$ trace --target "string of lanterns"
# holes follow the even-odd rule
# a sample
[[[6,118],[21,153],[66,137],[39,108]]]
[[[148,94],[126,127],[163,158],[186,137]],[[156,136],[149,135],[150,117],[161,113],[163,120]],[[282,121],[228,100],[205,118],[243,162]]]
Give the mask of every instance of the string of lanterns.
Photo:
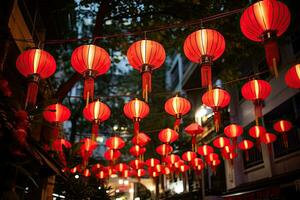
[[[142,96],[144,101],[135,98],[124,105],[123,111],[126,117],[132,120],[134,128],[133,145],[130,149],[130,153],[137,158],[130,161],[129,165],[125,163],[116,163],[121,154],[120,150],[124,147],[125,143],[122,138],[115,136],[107,139],[106,144],[108,149],[104,154],[104,158],[110,162],[109,166],[104,166],[98,163],[89,168],[88,161],[97,146],[96,138],[99,130],[98,126],[110,117],[110,108],[99,100],[94,101],[94,80],[99,76],[106,73],[109,69],[111,63],[109,55],[104,49],[95,45],[82,45],[75,49],[71,57],[71,64],[74,70],[81,74],[84,80],[83,98],[86,102],[86,106],[83,111],[84,118],[92,123],[92,138],[81,139],[82,145],[79,152],[83,163],[68,170],[72,173],[81,172],[85,177],[93,174],[100,179],[108,178],[112,174],[119,173],[124,179],[134,175],[139,178],[147,174],[144,166],[148,166],[148,174],[153,177],[163,174],[172,176],[176,173],[182,173],[192,168],[197,172],[203,170],[205,166],[209,166],[214,172],[221,162],[219,155],[215,152],[215,148],[219,149],[223,158],[232,162],[237,156],[237,148],[245,151],[246,159],[248,159],[248,150],[254,147],[253,141],[243,139],[237,144],[238,139],[243,133],[243,128],[237,124],[231,124],[224,128],[225,137],[221,136],[213,141],[213,147],[206,144],[197,147],[196,137],[204,132],[204,128],[194,123],[186,127],[184,131],[191,135],[192,146],[191,150],[183,153],[182,157],[172,153],[174,148],[170,145],[180,137],[178,133],[182,117],[190,111],[191,105],[188,100],[177,95],[167,100],[165,104],[165,111],[176,118],[173,129],[167,128],[160,131],[158,137],[162,144],[156,148],[156,152],[161,156],[161,161],[155,158],[150,158],[144,161],[143,155],[146,150],[146,146],[151,140],[145,133],[140,132],[140,121],[149,114],[150,110],[148,102],[149,94],[152,90],[151,75],[154,70],[162,66],[166,57],[165,50],[160,43],[145,39],[134,43],[128,48],[127,57],[130,65],[141,73],[142,79]],[[221,33],[212,29],[202,28],[190,34],[186,39],[183,46],[186,57],[192,62],[199,63],[201,67],[201,86],[209,88],[202,97],[202,103],[213,109],[215,130],[219,132],[221,121],[221,110],[230,104],[230,94],[222,88],[212,88],[212,77],[211,68],[213,64],[225,51],[225,40]],[[265,48],[267,64],[274,75],[278,76],[279,53],[276,38],[282,35],[286,30],[290,22],[290,14],[287,6],[276,0],[263,0],[255,3],[244,11],[240,20],[241,31],[248,39],[258,42],[262,42]],[[17,59],[16,66],[20,73],[29,80],[25,106],[35,106],[38,93],[38,81],[52,76],[57,68],[54,58],[44,50],[38,49],[30,49],[22,53]],[[245,99],[253,102],[256,125],[250,128],[249,135],[256,139],[258,149],[261,142],[269,145],[276,140],[276,135],[266,132],[265,128],[259,124],[259,120],[262,116],[263,102],[271,93],[271,86],[267,81],[255,79],[247,82],[242,88],[241,92]],[[70,118],[70,109],[58,103],[46,107],[43,114],[46,121],[54,124],[52,149],[58,152],[65,168],[66,164],[62,148],[70,148],[71,144],[59,135],[59,125]],[[300,63],[288,70],[285,77],[285,81],[288,87],[300,89]],[[291,123],[285,120],[281,120],[274,124],[274,130],[282,134],[285,148],[288,144],[287,134],[292,128]],[[202,157],[197,157],[197,153]]]

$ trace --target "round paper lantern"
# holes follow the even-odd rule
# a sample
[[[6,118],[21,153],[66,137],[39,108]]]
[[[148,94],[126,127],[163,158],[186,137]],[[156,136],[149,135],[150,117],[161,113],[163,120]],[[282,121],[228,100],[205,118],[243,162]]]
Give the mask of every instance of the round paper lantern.
[[[119,163],[115,165],[114,168],[115,170],[119,172],[123,172],[123,171],[128,169],[129,167],[127,164],[123,163]]]
[[[186,56],[189,60],[195,63],[200,63],[201,67],[201,77],[202,87],[211,87],[212,85],[211,78],[212,80],[211,70],[212,62],[219,58],[223,53],[225,49],[225,40],[223,36],[217,31],[212,29],[201,29],[194,32],[189,35],[185,40],[183,49]]]
[[[250,128],[249,131],[249,135],[254,138],[257,139],[261,138],[266,132],[266,129],[262,126],[254,126]]]
[[[131,160],[129,164],[133,169],[139,169],[144,167],[144,162],[138,159],[134,159],[136,160]]]
[[[238,154],[234,152],[230,152],[228,153],[222,150],[222,152],[221,153],[223,158],[227,160],[231,160],[235,159],[238,155]]]
[[[180,169],[180,166],[185,164],[185,162],[184,161],[180,159],[179,161],[178,159],[178,161],[174,163],[174,167],[178,169],[179,167]]]
[[[100,163],[98,163],[92,166],[92,172],[95,174],[99,173],[100,170],[104,168],[103,167]]]
[[[165,156],[172,152],[173,150],[172,146],[171,146],[167,144],[161,144],[163,145],[159,145],[156,149],[156,151],[159,155],[164,156]]]
[[[154,178],[154,177],[158,177],[159,175],[159,173],[155,171],[149,171],[149,175]]]
[[[215,160],[218,160],[219,158],[218,154],[216,153],[212,153],[208,154],[205,158],[206,162],[209,163]]]
[[[89,169],[85,169],[83,172],[83,176],[88,177],[92,174],[91,173]]]
[[[96,177],[98,177],[100,179],[104,179],[109,175],[103,170],[99,171],[96,175]]]
[[[266,143],[264,144],[269,144],[274,142],[277,138],[278,137],[274,134],[270,133],[265,133],[261,138],[261,142]]]
[[[118,150],[112,149],[108,149],[108,150],[104,152],[104,157],[106,160],[113,161],[117,160],[121,155],[121,152]]]
[[[125,142],[124,141],[121,137],[116,136],[112,136],[114,137],[111,137],[107,139],[105,144],[108,148],[113,149],[121,149],[125,146]]]
[[[265,48],[266,60],[270,70],[274,73],[276,77],[278,76],[277,67],[280,57],[278,46],[276,40],[276,38],[282,35],[287,29],[289,25],[290,21],[290,13],[288,7],[284,4],[279,1],[269,0],[262,0],[264,1],[259,1],[253,4],[244,11],[241,17],[240,21],[240,25],[242,33],[249,39],[256,42],[262,42]]]
[[[158,136],[160,141],[164,143],[171,143],[175,142],[178,138],[179,136],[177,132],[169,128],[165,128],[167,129],[164,129],[160,131]]]
[[[126,117],[133,120],[134,124],[134,133],[135,135],[139,133],[139,123],[141,120],[142,119],[148,115],[150,110],[148,104],[135,98],[135,99],[130,101],[124,105],[123,111]]]
[[[224,146],[221,151],[225,151],[223,152],[228,153],[234,152],[235,148],[234,146],[229,144],[229,145]]]
[[[80,148],[80,153],[82,157],[83,161],[83,166],[86,166],[88,162],[89,157],[91,156],[93,152],[96,148],[97,146],[97,142],[94,141],[88,138],[85,138],[80,141],[82,144]]]
[[[154,166],[153,170],[159,173],[161,173],[163,170],[164,166],[159,164],[158,164]]]
[[[184,128],[185,132],[189,134],[190,136],[191,134],[192,140],[191,138],[192,144],[192,150],[195,151],[196,151],[197,147],[196,148],[197,143],[196,138],[198,134],[202,134],[204,132],[204,128],[202,127],[197,123],[192,123],[186,127]]]
[[[140,132],[131,139],[133,140],[131,140],[134,145],[138,145],[142,147],[148,144],[151,140],[151,139],[147,134]]]
[[[69,109],[65,106],[61,104],[57,103],[58,104],[53,104],[46,107],[44,113],[43,111],[43,115],[44,119],[53,124],[54,124],[53,133],[53,137],[56,139],[58,137],[59,133],[59,125],[70,118],[71,113]]]
[[[131,154],[132,155],[136,157],[142,155],[146,152],[146,148],[144,147],[140,147],[139,145],[135,145],[131,147],[129,151]]]
[[[146,170],[141,168],[139,169],[137,169],[136,174],[137,177],[139,178],[145,175],[146,174]]]
[[[146,160],[145,163],[148,167],[152,167],[152,168],[159,164],[161,162],[157,159],[153,158],[150,158]]]
[[[185,164],[181,165],[179,168],[180,172],[184,173],[185,172],[191,168],[187,165]]]
[[[291,130],[292,126],[291,122],[290,122],[286,120],[281,120],[277,121],[273,126],[273,129],[278,132],[282,134],[283,141],[285,149],[286,148],[288,148],[288,139],[287,132]]]
[[[195,152],[191,151],[186,151],[188,152],[183,153],[182,158],[184,161],[190,162],[196,158],[197,156]]]
[[[99,101],[99,98],[98,100],[90,103],[83,109],[83,115],[85,118],[87,120],[91,122],[92,122],[92,139],[95,140],[98,135],[98,128],[100,124],[101,123],[105,121],[110,117],[111,113],[111,112],[108,106],[105,104]]]
[[[203,165],[204,166],[203,160],[200,158],[196,158],[194,159],[189,163],[194,167],[198,167],[196,166]]]
[[[206,92],[202,97],[202,102],[207,106],[213,109],[214,115],[214,121],[216,132],[218,132],[220,127],[221,119],[220,109],[221,109],[229,105],[230,101],[230,94],[226,91],[222,89],[218,88],[216,88]]]
[[[151,74],[153,70],[158,68],[164,63],[166,56],[165,51],[163,47],[160,43],[150,40],[141,40],[132,44],[129,48],[127,52],[127,56],[129,64],[135,69],[141,72],[142,76],[142,90],[143,98],[144,98],[147,103],[148,101],[148,93],[151,93],[152,89],[151,78]]]
[[[291,88],[298,89],[300,88],[300,64],[297,64],[293,66],[286,72],[285,77],[285,82],[287,86]]]
[[[190,111],[191,107],[191,106],[190,102],[186,99],[177,95],[176,96],[171,98],[166,101],[165,106],[165,111],[169,114],[175,117],[174,129],[175,131],[179,131],[179,127],[181,120],[182,116],[186,114]]]
[[[271,86],[267,81],[261,80],[251,80],[244,84],[241,90],[243,97],[247,100],[252,101],[255,107],[254,114],[255,112],[256,119],[260,117],[262,117],[262,113],[263,101],[270,95],[271,91]]]
[[[36,101],[38,92],[38,83],[40,79],[45,79],[49,77],[55,73],[56,69],[56,63],[54,58],[47,52],[43,50],[39,49],[32,49],[22,52],[18,57],[16,63],[16,67],[20,73],[28,79],[28,86],[25,106],[29,105],[33,106],[36,105]]]
[[[252,148],[253,148],[254,144],[252,141],[248,140],[242,140],[238,145],[239,149],[240,149],[244,151],[245,151],[245,155],[247,162],[249,159],[248,150]]]
[[[127,169],[122,172],[122,176],[123,178],[127,178],[131,176],[133,175],[131,174],[133,174],[131,170]]]
[[[241,135],[242,135],[243,131],[243,127],[239,125],[235,124],[231,124],[227,126],[224,129],[224,133],[227,137],[231,138],[233,142],[233,146],[236,146],[236,142],[238,137]]]
[[[199,154],[205,157],[209,155],[209,154],[214,152],[213,146],[212,148],[211,146],[204,144],[206,145],[199,146],[198,149],[198,154]]]
[[[225,147],[226,146],[230,145],[230,140],[228,138],[224,137],[220,137],[216,138],[213,142],[213,145],[218,148],[222,148],[221,149]]]
[[[71,58],[71,64],[75,71],[76,71],[81,74],[84,78],[84,85],[83,98],[89,102],[89,99],[93,100],[94,96],[94,79],[98,76],[104,74],[109,70],[111,63],[109,54],[102,48],[95,45],[84,45],[77,47],[73,52]]]
[[[169,154],[171,155],[166,156],[164,160],[166,162],[170,164],[174,164],[181,159],[180,158],[179,156],[174,154]]]
[[[162,174],[167,175],[169,175],[172,171],[170,167],[166,166],[164,166],[162,170]]]

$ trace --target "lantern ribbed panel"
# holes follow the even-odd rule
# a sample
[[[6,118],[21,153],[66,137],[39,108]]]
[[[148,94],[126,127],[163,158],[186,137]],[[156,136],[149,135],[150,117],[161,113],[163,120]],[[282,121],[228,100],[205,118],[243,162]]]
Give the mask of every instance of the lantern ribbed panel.
[[[124,113],[128,118],[132,119],[137,118],[141,119],[145,117],[149,114],[149,109],[150,111],[148,104],[140,100],[136,99],[134,99],[125,104],[123,109]]]
[[[94,121],[96,120],[100,122],[106,121],[110,116],[111,114],[111,112],[108,106],[105,104],[99,101],[95,101],[93,102],[88,104],[83,110],[83,116],[84,116],[86,120],[90,121]]]
[[[187,114],[190,110],[191,109],[191,105],[189,101],[186,99],[182,97],[175,96],[167,100],[165,104],[165,111],[169,114],[174,116],[179,115],[183,115]]]
[[[243,97],[247,100],[255,101],[256,100],[263,100],[267,98],[270,94],[272,89],[270,84],[266,81],[262,80],[251,80],[244,84],[241,90]]]
[[[113,137],[111,137],[107,139],[105,144],[108,148],[113,149],[120,149],[124,147],[125,146],[125,142],[124,141],[121,137],[115,136]]]
[[[18,70],[23,76],[27,77],[31,75],[36,74],[42,79],[50,77],[55,71],[56,69],[56,63],[54,58],[47,52],[43,50],[37,49],[32,49],[24,51],[19,57],[18,57],[16,62],[16,66]]]
[[[177,132],[169,128],[165,128],[167,129],[162,129],[164,130],[160,131],[158,136],[160,141],[164,143],[170,143],[174,142],[178,139],[179,135]]]
[[[264,41],[262,35],[269,31],[275,32],[277,37],[283,34],[287,29],[290,23],[290,13],[288,7],[284,4],[279,1],[268,0],[264,0],[255,3],[246,9],[243,13],[240,20],[240,25],[242,33],[249,39],[258,42]]]
[[[72,66],[78,73],[83,74],[87,71],[90,70],[94,71],[96,76],[98,76],[105,73],[109,70],[111,63],[109,54],[103,48],[93,45],[84,45],[77,47],[73,52],[71,58],[71,64]]]
[[[53,104],[46,107],[44,112],[43,113],[44,118],[49,122],[51,123],[54,122],[63,122],[69,119],[69,118],[71,114],[70,110],[65,106],[61,104],[57,103],[58,104]]]
[[[300,64],[297,64],[293,66],[286,72],[285,77],[285,83],[286,83],[288,87],[296,89],[299,89],[300,87]]]
[[[229,104],[230,100],[230,94],[226,91],[222,89],[217,88],[207,91],[202,97],[202,101],[205,105],[214,109],[215,108],[223,108],[227,106]]]
[[[211,57],[213,61],[219,58],[223,53],[225,49],[225,40],[223,36],[217,31],[212,29],[201,29],[199,30],[194,32],[189,35],[185,40],[183,49],[186,56],[190,61],[197,63],[202,63],[203,61],[202,60],[203,56]]]
[[[159,68],[164,62],[166,57],[165,51],[163,47],[160,43],[150,40],[141,40],[132,44],[129,48],[127,52],[127,56],[129,64],[134,68],[140,71],[142,70],[143,65],[149,65],[153,69]]]

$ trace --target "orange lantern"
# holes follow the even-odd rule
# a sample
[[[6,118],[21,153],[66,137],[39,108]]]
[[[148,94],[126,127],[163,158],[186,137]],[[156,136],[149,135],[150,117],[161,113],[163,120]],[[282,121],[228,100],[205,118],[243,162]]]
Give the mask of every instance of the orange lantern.
[[[179,131],[179,126],[181,121],[181,117],[189,112],[191,108],[191,106],[190,102],[186,99],[177,95],[176,96],[171,98],[166,101],[165,106],[165,111],[169,114],[175,117],[174,129],[175,131]]]
[[[278,46],[276,41],[277,37],[281,36],[287,29],[289,25],[290,21],[290,13],[288,7],[284,4],[279,1],[269,0],[263,0],[255,3],[246,9],[243,13],[240,20],[240,25],[242,33],[249,39],[256,42],[262,42],[264,46],[265,50],[266,58],[267,63],[272,73],[274,73],[277,78],[278,75],[277,66],[280,58]]]
[[[127,52],[127,56],[129,64],[135,69],[140,71],[142,75],[142,91],[143,97],[146,102],[148,102],[148,93],[151,93],[152,89],[151,79],[151,75],[152,71],[158,68],[164,63],[166,56],[165,51],[163,47],[160,43],[150,40],[141,40],[132,44],[129,48]]]
[[[219,137],[217,138],[213,141],[213,145],[216,147],[221,149],[225,147],[226,146],[230,145],[230,140],[228,138],[224,137]]]
[[[300,88],[300,64],[297,64],[293,66],[286,72],[285,77],[285,82],[287,86],[291,88],[298,89]]]
[[[107,139],[105,145],[106,143],[106,145],[109,149],[113,149],[118,150],[116,149],[121,149],[125,146],[125,142],[124,141],[121,137],[116,136],[112,136],[114,137],[111,137]]]
[[[98,135],[98,128],[100,124],[101,123],[105,121],[110,117],[111,113],[111,112],[108,106],[105,104],[99,101],[99,98],[98,100],[90,103],[83,109],[83,115],[85,118],[87,120],[93,123],[92,128],[92,139],[95,140]]]
[[[139,132],[139,123],[141,120],[142,119],[148,115],[150,110],[148,104],[135,98],[135,99],[130,101],[124,105],[123,111],[126,116],[127,117],[133,120],[134,124],[134,135],[137,135]]]
[[[233,142],[233,146],[236,146],[236,142],[238,137],[241,135],[242,135],[243,131],[243,127],[239,125],[235,124],[231,124],[227,126],[224,129],[224,133],[227,137],[231,138]]]
[[[220,127],[221,119],[220,109],[221,109],[227,106],[230,102],[230,94],[226,91],[222,89],[218,88],[216,88],[206,92],[202,97],[202,102],[207,106],[213,109],[214,115],[214,121],[216,132],[218,132]]]
[[[287,132],[291,130],[292,126],[291,122],[290,122],[286,120],[280,120],[278,121],[273,125],[273,129],[278,132],[282,134],[282,136],[285,148],[288,148],[288,139]]]
[[[58,104],[53,104],[46,107],[44,112],[43,113],[43,117],[49,122],[54,124],[53,132],[53,136],[55,140],[58,137],[59,133],[59,124],[64,122],[68,120],[71,114],[70,110],[65,106],[61,104],[57,103]]]
[[[20,73],[24,76],[29,80],[28,85],[25,107],[28,105],[35,106],[38,92],[38,84],[40,79],[45,79],[49,77],[55,73],[56,69],[56,63],[54,58],[47,52],[43,50],[39,49],[31,49],[25,51],[18,56],[16,63],[16,67]]]
[[[271,86],[267,81],[261,80],[255,80],[257,79],[249,81],[248,82],[244,84],[241,90],[243,96],[246,100],[253,101],[253,103],[255,107],[255,112],[256,122],[259,117],[262,117],[262,113],[263,101],[270,95],[271,91]],[[258,126],[258,121],[257,124]]]
[[[158,136],[160,141],[164,143],[171,143],[175,142],[178,138],[179,136],[177,132],[169,128],[165,128],[167,129],[164,129],[160,131]]]
[[[238,146],[241,150],[245,151],[245,155],[247,162],[249,159],[248,150],[252,148],[253,148],[254,144],[252,141],[248,140],[242,140],[238,145]]]
[[[212,29],[201,29],[194,32],[189,35],[186,39],[184,43],[184,52],[187,58],[191,61],[195,63],[200,63],[201,67],[201,75],[202,87],[207,87],[211,88],[212,84],[211,70],[212,62],[218,59],[223,53],[225,49],[225,40],[223,36],[217,31]]]
[[[159,155],[164,156],[165,156],[172,152],[173,150],[172,146],[171,146],[167,144],[161,144],[163,145],[159,145],[156,149],[156,151]]]

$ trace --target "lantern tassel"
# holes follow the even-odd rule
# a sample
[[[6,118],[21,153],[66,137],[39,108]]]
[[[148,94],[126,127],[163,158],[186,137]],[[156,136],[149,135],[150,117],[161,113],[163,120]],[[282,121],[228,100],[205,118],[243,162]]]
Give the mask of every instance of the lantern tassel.
[[[27,108],[27,105],[32,105],[32,106],[36,105],[36,103],[38,92],[38,82],[34,81],[32,81],[28,83],[28,86],[26,99],[26,103],[25,104]]]
[[[262,101],[258,101],[260,100],[254,102],[255,109],[254,112],[255,112],[255,116],[257,119],[256,119],[257,121],[259,117],[260,119],[262,116],[262,107],[263,109]]]
[[[278,73],[277,66],[279,62],[280,57],[278,45],[275,39],[271,39],[266,41],[265,40],[264,44],[266,59],[267,65],[268,65],[270,70],[272,74],[274,74],[276,78],[278,77]]]
[[[247,149],[245,152],[245,157],[246,161],[249,161],[249,153]]]
[[[196,136],[193,135],[192,138],[192,151],[194,151],[195,152],[197,148],[196,147]]]
[[[53,137],[54,140],[58,138],[59,134],[59,129],[58,125],[55,125],[55,126],[52,131]]]
[[[211,74],[211,64],[209,63],[203,63],[201,66],[201,77],[202,87],[208,87],[210,91],[212,89]]]
[[[179,131],[179,127],[181,123],[181,118],[176,118],[174,124],[174,129],[177,133]]]
[[[85,77],[84,84],[84,91],[83,96],[84,100],[87,100],[87,104],[90,100],[92,101],[94,97],[94,79],[91,77],[87,77],[86,79]]]
[[[90,138],[94,141],[96,141],[96,139],[98,135],[98,131],[99,127],[97,123],[93,123],[92,126],[92,138]]]
[[[65,156],[63,151],[60,151],[59,154],[59,158],[61,162],[63,165],[64,166],[66,166],[66,161]]]
[[[135,121],[134,122],[134,135],[137,135],[139,132],[139,121],[137,120]]]
[[[261,153],[261,145],[260,138],[257,138],[256,141],[256,147]]]
[[[272,158],[272,146],[269,142],[269,144],[267,144],[269,155],[270,158]]]
[[[219,132],[220,125],[221,119],[221,115],[219,111],[214,111],[214,123],[216,132]]]
[[[146,71],[142,73],[142,94],[145,101],[146,102],[148,102],[148,94],[151,93],[152,89],[151,71]]]
[[[288,148],[288,137],[286,133],[283,133],[282,135],[284,147],[287,148]]]

